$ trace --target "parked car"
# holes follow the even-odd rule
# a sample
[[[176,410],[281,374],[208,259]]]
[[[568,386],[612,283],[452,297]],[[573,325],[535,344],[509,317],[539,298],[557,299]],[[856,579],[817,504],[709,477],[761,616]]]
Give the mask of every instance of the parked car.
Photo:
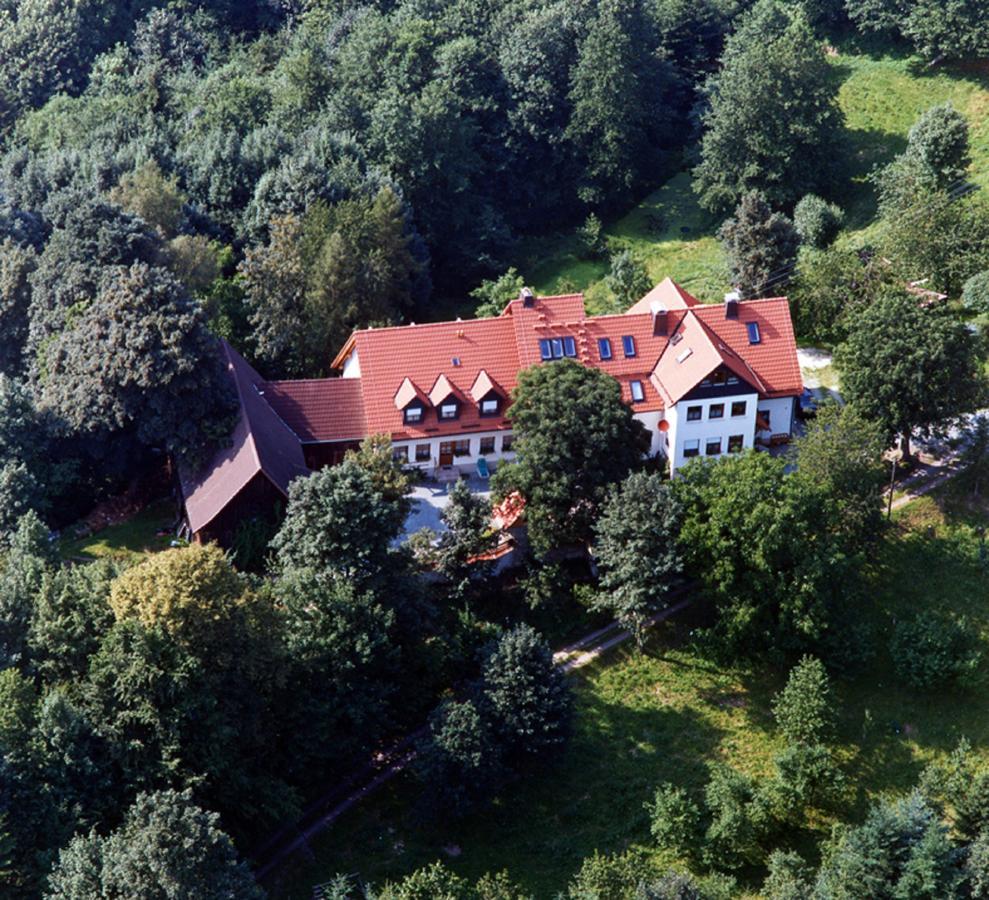
[[[812,391],[808,388],[804,388],[799,399],[799,413],[800,417],[805,419],[816,415],[818,408],[818,403],[816,398]]]

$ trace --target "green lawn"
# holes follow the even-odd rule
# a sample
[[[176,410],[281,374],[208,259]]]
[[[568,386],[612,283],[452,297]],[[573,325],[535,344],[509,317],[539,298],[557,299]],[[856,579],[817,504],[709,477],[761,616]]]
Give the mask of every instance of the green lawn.
[[[60,552],[63,559],[90,560],[108,558],[126,562],[136,562],[143,558],[147,553],[167,549],[174,536],[170,529],[175,519],[175,504],[169,500],[161,500],[153,503],[125,522],[98,531],[86,537],[73,539],[68,536],[61,541]],[[158,533],[167,530],[165,534]]]
[[[887,162],[905,147],[908,130],[919,114],[932,105],[950,100],[970,121],[973,158],[971,180],[983,188],[989,186],[989,63],[927,68],[921,61],[898,50],[841,44],[830,58],[840,85],[839,101],[846,118],[846,148],[835,147],[847,162],[846,184],[833,198],[845,209],[848,225],[839,241],[858,246],[871,239],[876,199],[866,177],[876,165]],[[606,224],[606,234],[613,246],[628,245],[645,264],[654,282],[670,276],[704,301],[718,302],[728,288],[724,257],[715,236],[720,219],[701,210],[691,189],[689,173],[683,170],[623,216]],[[529,240],[516,266],[540,294],[579,289],[586,292],[588,310],[594,313],[616,310],[614,300],[604,283],[608,260],[587,258],[573,232]]]
[[[709,763],[722,760],[753,774],[768,772],[777,742],[768,710],[781,676],[766,670],[720,669],[687,649],[684,640],[692,623],[683,619],[655,634],[642,656],[627,648],[575,676],[579,710],[577,733],[560,766],[546,776],[508,790],[495,808],[461,824],[426,830],[409,812],[412,785],[403,781],[349,813],[315,843],[313,860],[298,860],[272,895],[278,898],[309,898],[312,885],[338,872],[357,873],[373,881],[397,877],[438,858],[469,877],[504,868],[539,898],[552,898],[593,850],[618,851],[631,847],[650,848],[647,818],[642,806],[658,782],[668,779],[696,790],[704,784]],[[989,711],[982,699],[989,662],[975,687],[921,693],[904,688],[895,676],[883,644],[893,619],[931,605],[967,616],[985,635],[989,660],[989,583],[979,557],[976,527],[989,523],[986,508],[973,504],[954,483],[903,508],[871,560],[868,616],[876,627],[878,652],[861,676],[837,684],[840,707],[840,759],[850,781],[845,817],[858,818],[875,795],[910,789],[926,761],[949,752],[963,734],[989,755]],[[822,815],[816,821],[816,835],[797,836],[797,845],[808,851],[833,821]]]

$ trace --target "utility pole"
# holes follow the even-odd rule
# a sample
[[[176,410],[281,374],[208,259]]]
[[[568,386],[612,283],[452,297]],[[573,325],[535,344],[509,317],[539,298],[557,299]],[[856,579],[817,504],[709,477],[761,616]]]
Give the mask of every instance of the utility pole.
[[[891,471],[890,482],[888,490],[887,520],[891,519],[892,508],[894,487],[898,457],[894,454],[891,459]]]

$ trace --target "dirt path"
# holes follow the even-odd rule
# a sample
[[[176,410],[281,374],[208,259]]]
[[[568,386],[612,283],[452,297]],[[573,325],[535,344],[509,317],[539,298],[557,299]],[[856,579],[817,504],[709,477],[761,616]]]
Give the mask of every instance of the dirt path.
[[[336,821],[341,815],[378,790],[407,768],[415,757],[415,744],[428,730],[423,726],[386,751],[376,754],[366,766],[336,784],[306,809],[298,821],[277,831],[252,854],[256,861],[254,875],[259,882],[270,876],[286,861],[297,852],[309,849],[309,843]],[[631,639],[633,635],[615,622],[590,634],[554,653],[554,662],[568,673],[590,664],[615,647]],[[650,628],[685,609],[692,599],[688,596],[651,617],[645,626]]]

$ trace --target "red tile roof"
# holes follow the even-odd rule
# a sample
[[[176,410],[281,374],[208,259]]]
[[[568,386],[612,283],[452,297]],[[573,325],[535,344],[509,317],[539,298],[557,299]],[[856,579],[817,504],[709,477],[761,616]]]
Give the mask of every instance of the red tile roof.
[[[731,351],[756,373],[761,382],[760,391],[768,398],[800,394],[803,388],[802,377],[796,351],[796,342],[787,298],[771,298],[745,301],[738,303],[738,316],[734,319],[725,318],[724,304],[697,306],[692,312],[720,338]],[[761,341],[756,344],[749,344],[747,326],[751,322],[758,323]]]
[[[259,374],[225,341],[220,341],[227,366],[238,395],[240,414],[228,446],[217,451],[208,463],[199,472],[180,472],[180,484],[190,529],[195,533],[208,525],[260,471],[285,495],[292,479],[308,473],[299,440],[266,402],[259,390],[263,383]]]
[[[261,393],[276,413],[303,443],[350,440],[362,438],[367,432],[363,411],[360,378],[333,378],[266,382],[261,385]]]

